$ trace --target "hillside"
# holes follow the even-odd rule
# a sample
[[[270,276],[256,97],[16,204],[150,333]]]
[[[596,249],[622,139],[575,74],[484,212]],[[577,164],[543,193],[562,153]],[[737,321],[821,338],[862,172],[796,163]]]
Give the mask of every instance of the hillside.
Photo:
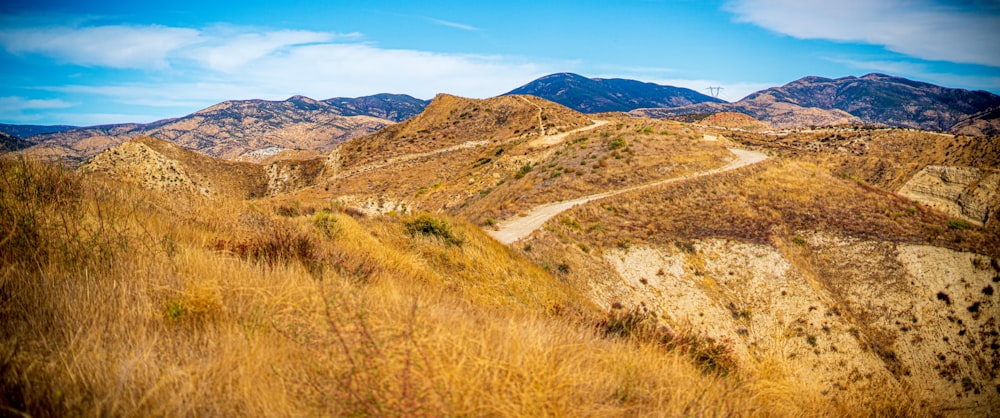
[[[323,167],[322,159],[310,155],[298,156],[291,155],[267,161],[261,164],[223,160],[182,148],[171,142],[150,137],[139,137],[114,148],[104,151],[80,166],[79,171],[104,178],[178,196],[196,195],[213,198],[253,199],[299,189],[314,184]]]
[[[712,113],[706,117],[698,119],[695,123],[705,126],[752,131],[773,129],[770,125],[755,119],[743,113],[731,112]]]
[[[540,78],[505,94],[531,95],[555,102],[584,113],[617,112],[626,112],[637,108],[660,107],[677,107],[706,102],[715,103],[723,103],[723,101],[688,89],[624,79],[587,78],[573,73],[559,73]]]
[[[54,156],[75,164],[79,164],[102,151],[139,136],[150,136],[170,141],[188,149],[226,159],[260,160],[286,149],[298,149],[328,151],[344,140],[365,135],[395,123],[385,117],[400,120],[411,116],[423,108],[423,101],[404,95],[379,95],[353,99],[341,98],[319,101],[301,96],[295,96],[283,101],[248,100],[223,102],[183,117],[158,121],[147,124],[130,124],[87,127],[40,135],[31,138],[37,145],[25,151],[31,155]]]
[[[632,112],[638,116],[664,118],[692,113],[741,112],[779,128],[800,128],[810,126],[829,126],[851,124],[904,127],[944,131],[961,129],[963,125],[956,125],[963,120],[990,120],[988,115],[974,116],[1000,105],[1000,97],[988,92],[949,88],[887,75],[874,73],[859,77],[850,76],[834,79],[813,76],[800,79],[779,87],[774,87],[754,93],[734,103],[694,105],[669,109],[640,109]]]
[[[20,150],[34,145],[33,143],[21,139],[15,136],[0,132],[0,154]]]
[[[219,195],[205,199],[180,199],[175,192],[149,190],[28,161],[5,158],[0,160],[0,225],[10,238],[0,241],[4,309],[0,311],[1,386],[5,410],[37,415],[140,415],[425,416],[429,415],[558,416],[682,415],[694,410],[716,415],[767,413],[798,415],[811,411],[852,411],[873,405],[860,395],[830,400],[774,371],[763,375],[732,368],[724,348],[692,336],[670,342],[628,332],[638,329],[605,314],[570,284],[485,235],[482,230],[459,219],[426,214],[367,217],[353,209],[314,201],[244,201]],[[909,410],[908,406],[881,402],[873,407],[884,414]]]
[[[7,299],[0,313],[0,385],[12,410],[38,415],[180,415],[240,415],[483,416],[922,416],[949,415],[990,416],[1000,401],[1000,344],[996,288],[1000,279],[1000,149],[995,137],[979,138],[895,128],[832,128],[777,133],[716,125],[751,123],[741,115],[716,115],[703,125],[609,114],[587,115],[537,97],[513,95],[481,100],[439,94],[419,116],[345,142],[317,159],[313,151],[291,152],[256,163],[227,162],[154,138],[138,138],[99,154],[75,172],[16,158],[0,158],[0,230],[11,232],[0,243],[0,294]],[[489,236],[553,206],[552,216],[505,245]]]
[[[529,96],[503,96],[482,101],[439,95],[421,116],[371,135],[344,143],[331,154],[326,182],[309,192],[363,206],[376,213],[411,208],[460,214],[475,222],[486,225],[534,205],[557,199],[582,196],[597,191],[650,181],[724,164],[730,155],[721,145],[702,142],[695,132],[678,124],[653,121],[638,121],[622,116],[604,115],[618,119],[591,120],[584,115],[551,102]]]
[[[964,118],[952,127],[951,131],[957,134],[963,135],[980,136],[991,136],[1000,135],[1000,105]]]

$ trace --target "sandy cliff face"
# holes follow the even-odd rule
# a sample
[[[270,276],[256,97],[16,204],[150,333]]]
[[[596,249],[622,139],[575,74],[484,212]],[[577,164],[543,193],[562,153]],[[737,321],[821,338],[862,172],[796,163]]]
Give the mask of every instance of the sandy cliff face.
[[[898,192],[904,196],[981,226],[997,222],[997,213],[1000,208],[1000,172],[990,171],[966,167],[938,166],[927,166],[908,181]]]
[[[994,294],[1000,267],[988,257],[936,247],[861,240],[824,233],[803,233],[798,243],[763,245],[724,239],[706,239],[671,247],[646,246],[605,252],[604,261],[614,271],[613,280],[593,286],[595,297],[605,303],[642,307],[678,330],[694,330],[730,345],[742,365],[754,365],[779,355],[794,366],[791,373],[805,384],[818,384],[834,396],[838,391],[862,388],[896,387],[914,395],[915,399],[935,409],[954,409],[983,414],[1000,398],[997,298]]]

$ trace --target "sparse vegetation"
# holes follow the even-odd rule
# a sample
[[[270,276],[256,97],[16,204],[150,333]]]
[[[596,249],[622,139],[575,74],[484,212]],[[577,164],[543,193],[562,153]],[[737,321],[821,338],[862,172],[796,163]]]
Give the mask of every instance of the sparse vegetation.
[[[809,147],[792,138],[736,133],[735,140],[780,151],[786,158],[735,171],[613,197],[562,214],[531,239],[508,248],[487,237],[476,224],[490,228],[532,206],[721,167],[730,156],[720,141],[700,141],[703,127],[606,115],[613,123],[542,146],[524,146],[535,139],[589,124],[589,118],[528,98],[508,97],[483,102],[444,96],[424,114],[365,139],[341,146],[337,171],[314,187],[274,197],[261,181],[212,183],[213,193],[185,193],[178,187],[152,190],[25,160],[0,160],[0,389],[4,413],[38,416],[214,416],[218,415],[351,416],[907,416],[939,412],[906,391],[911,344],[920,344],[936,318],[895,315],[896,323],[880,323],[879,312],[907,307],[850,304],[844,278],[862,274],[871,283],[906,283],[874,266],[903,264],[903,244],[978,252],[971,260],[978,281],[919,296],[948,314],[947,334],[932,339],[956,349],[938,371],[970,397],[985,389],[976,372],[955,359],[968,339],[996,351],[996,337],[976,330],[976,322],[994,321],[991,276],[1000,281],[996,235],[883,190],[913,168],[859,157],[868,149],[834,137]],[[837,380],[829,370],[855,368],[859,363],[807,363],[832,354],[845,362],[859,348],[880,364]],[[720,304],[721,322],[701,299],[695,311],[661,303],[667,295],[701,295]],[[617,275],[610,265],[631,256],[649,257],[649,266]],[[844,250],[864,251],[871,264],[853,266],[839,258]],[[774,278],[740,269],[740,264],[775,263]],[[849,157],[828,157],[826,142],[855,152]],[[816,292],[833,299],[801,303],[802,295]],[[176,185],[189,181],[175,175],[163,181]],[[768,305],[780,293],[781,312]]]

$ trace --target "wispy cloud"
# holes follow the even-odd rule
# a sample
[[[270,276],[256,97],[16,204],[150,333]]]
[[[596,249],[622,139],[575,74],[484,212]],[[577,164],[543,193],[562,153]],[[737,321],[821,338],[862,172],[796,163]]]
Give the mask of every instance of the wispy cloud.
[[[750,23],[783,34],[802,39],[823,39],[846,42],[859,42],[883,46],[889,50],[922,59],[986,65],[1000,67],[1000,7],[991,2],[950,2],[927,0],[843,0],[839,1],[819,0],[731,0],[723,7],[735,15],[737,21]]]
[[[459,29],[467,31],[479,31],[480,29],[476,27],[470,25],[444,20],[433,18],[428,17],[427,20],[435,24],[448,27]]]
[[[27,110],[50,109],[56,109],[72,107],[75,104],[58,99],[28,99],[21,97],[16,97],[10,96],[8,97],[0,97],[0,111],[18,111]]]
[[[10,28],[0,30],[0,44],[7,51],[14,54],[34,53],[51,57],[62,63],[88,66],[141,69],[166,67],[169,54],[199,41],[200,35],[196,29],[168,27],[157,25],[137,26],[127,25],[108,25],[88,27],[48,27]]]
[[[553,71],[556,66],[531,63],[515,57],[486,55],[441,53],[409,49],[388,49],[366,42],[361,34],[289,30],[271,30],[223,25],[195,29],[152,25],[148,26],[37,27],[31,28],[0,29],[0,46],[12,53],[41,55],[55,62],[90,67],[103,67],[117,71],[143,70],[142,77],[122,77],[146,81],[88,83],[85,79],[74,79],[71,85],[22,86],[34,90],[47,91],[77,101],[95,100],[134,107],[137,112],[162,115],[154,118],[177,116],[178,108],[193,111],[224,100],[257,98],[279,100],[298,93],[320,99],[341,96],[359,96],[386,92],[403,93],[426,99],[443,92],[472,97],[488,97],[503,93],[509,88]],[[5,105],[0,112],[0,118],[12,119],[19,111]],[[101,41],[102,36],[118,38]]]
[[[254,61],[274,54],[282,49],[310,43],[328,42],[338,38],[336,34],[306,31],[281,30],[268,32],[237,33],[226,36],[205,36],[206,41],[198,44],[187,50],[177,52],[178,56],[188,57],[197,61],[209,69],[229,73],[238,71],[244,66]]]
[[[76,106],[76,104],[59,99],[32,99],[16,96],[9,96],[5,97],[0,97],[0,115],[4,115],[4,118],[11,121],[26,122],[31,122],[42,118],[38,113],[52,110],[70,108]]]

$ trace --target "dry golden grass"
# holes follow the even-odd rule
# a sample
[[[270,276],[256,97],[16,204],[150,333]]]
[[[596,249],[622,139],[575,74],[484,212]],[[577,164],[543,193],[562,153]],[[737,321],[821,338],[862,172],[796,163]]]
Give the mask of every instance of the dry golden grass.
[[[368,166],[372,169],[336,178],[308,191],[314,197],[365,196],[405,203],[408,207],[431,211],[442,211],[465,218],[484,226],[540,204],[564,200],[707,170],[724,165],[731,156],[721,143],[704,141],[701,135],[689,127],[678,123],[650,120],[640,120],[607,114],[612,120],[609,124],[570,136],[562,143],[540,149],[528,145],[538,132],[504,141],[489,141],[496,133],[466,136],[467,140],[487,141],[479,146]],[[414,136],[426,148],[432,143],[442,150],[449,142],[419,134]],[[346,143],[342,148],[344,155],[355,153],[351,150],[372,137]],[[463,99],[466,107],[486,106],[491,101],[474,101]],[[523,113],[531,109],[530,104],[513,101]]]
[[[849,127],[845,128],[831,128],[810,132],[791,132],[783,135],[761,134],[726,130],[722,134],[744,145],[767,148],[781,155],[801,159],[819,164],[833,172],[861,179],[876,186],[891,190],[897,190],[915,174],[927,165],[967,166],[983,169],[992,169],[1000,166],[1000,137],[978,137],[960,136],[897,128],[880,128]]]
[[[560,222],[550,221],[546,228],[559,232],[574,241],[599,243],[609,248],[630,243],[672,244],[677,240],[717,237],[731,237],[749,242],[764,243],[787,238],[788,231],[812,230],[833,232],[843,236],[908,243],[924,243],[999,257],[1000,238],[978,227],[957,228],[942,214],[899,196],[854,180],[836,177],[818,165],[790,160],[776,160],[706,178],[699,178],[654,190],[629,193],[569,211]]]
[[[498,183],[468,200],[466,205],[458,213],[478,223],[488,223],[487,219],[504,219],[540,204],[561,201],[712,169],[724,165],[732,155],[720,143],[702,141],[702,136],[688,127],[677,123],[649,120],[628,119],[620,119],[602,127],[569,137],[565,142],[542,152],[526,153],[522,163],[510,168]],[[486,177],[490,174],[482,169],[478,177]]]
[[[647,338],[609,336],[597,326],[604,316],[569,283],[559,280],[461,220],[423,214],[369,219],[346,209],[306,203],[290,211],[269,202],[198,198],[184,199],[95,180],[43,164],[0,159],[0,308],[0,407],[4,414],[40,416],[291,416],[316,415],[415,416],[675,416],[868,415],[847,401],[828,401],[808,388],[794,387],[779,366],[721,376],[705,373],[690,358]]]
[[[590,124],[589,117],[552,102],[529,96],[504,96],[481,100],[439,94],[421,114],[405,122],[391,126],[371,135],[346,142],[339,146],[343,166],[347,168],[371,163],[397,156],[430,151],[476,140],[499,141],[517,137],[565,131]]]

